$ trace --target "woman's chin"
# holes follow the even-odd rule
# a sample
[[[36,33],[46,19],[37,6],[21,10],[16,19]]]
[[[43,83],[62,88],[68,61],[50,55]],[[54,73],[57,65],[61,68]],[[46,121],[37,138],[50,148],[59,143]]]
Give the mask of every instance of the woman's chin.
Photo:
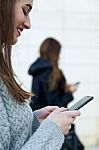
[[[17,43],[18,39],[19,38],[14,38],[12,42],[12,45],[15,45]]]

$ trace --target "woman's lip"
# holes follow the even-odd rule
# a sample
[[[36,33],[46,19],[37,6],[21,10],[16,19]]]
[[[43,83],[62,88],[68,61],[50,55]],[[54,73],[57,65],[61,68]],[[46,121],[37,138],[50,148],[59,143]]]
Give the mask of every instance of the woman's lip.
[[[17,28],[17,31],[20,37],[22,31],[20,30],[22,29]]]

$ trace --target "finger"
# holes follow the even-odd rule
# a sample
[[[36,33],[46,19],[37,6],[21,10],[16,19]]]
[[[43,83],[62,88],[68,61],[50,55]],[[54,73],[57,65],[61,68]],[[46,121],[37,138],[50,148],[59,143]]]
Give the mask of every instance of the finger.
[[[67,135],[68,134],[70,129],[69,128],[67,129],[66,130],[65,134]]]
[[[74,118],[81,115],[80,111],[78,110],[74,110],[76,111],[67,111],[71,113],[69,114],[73,117],[71,118]]]
[[[75,118],[72,118],[71,123],[72,124],[75,120]]]
[[[69,127],[69,131],[71,128],[71,124]]]
[[[73,123],[74,122],[76,118],[75,117],[71,118],[73,119]]]
[[[60,108],[57,106],[47,106],[47,108],[50,112],[55,111],[53,110]]]
[[[64,107],[60,107],[58,110],[61,112],[67,111],[68,109]]]

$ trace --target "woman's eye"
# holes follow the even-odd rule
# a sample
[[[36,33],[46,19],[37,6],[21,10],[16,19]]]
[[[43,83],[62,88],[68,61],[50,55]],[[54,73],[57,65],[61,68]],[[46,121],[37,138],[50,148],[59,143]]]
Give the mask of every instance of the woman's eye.
[[[25,14],[27,17],[28,13],[23,9],[24,16]]]

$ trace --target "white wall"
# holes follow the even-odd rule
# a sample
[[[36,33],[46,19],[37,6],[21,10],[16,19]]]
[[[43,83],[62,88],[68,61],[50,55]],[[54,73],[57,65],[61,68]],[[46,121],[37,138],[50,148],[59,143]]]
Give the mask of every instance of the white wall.
[[[29,91],[31,87],[31,78],[27,72],[30,65],[38,56],[39,54],[38,50],[42,40],[50,36],[57,38],[63,46],[60,61],[60,65],[64,72],[68,81],[73,83],[79,80],[81,83],[77,91],[74,96],[75,96],[75,102],[81,98],[86,95],[92,95],[96,98],[91,103],[81,110],[82,116],[77,119],[75,123],[76,123],[77,132],[80,138],[85,145],[99,144],[99,113],[98,109],[99,103],[99,92],[98,94],[99,86],[99,61],[98,57],[99,53],[99,0],[41,0],[35,0],[34,3],[34,9],[32,10],[31,17],[32,27],[30,31],[24,32],[18,43],[14,46],[13,57],[13,63],[15,71],[21,81]]]

